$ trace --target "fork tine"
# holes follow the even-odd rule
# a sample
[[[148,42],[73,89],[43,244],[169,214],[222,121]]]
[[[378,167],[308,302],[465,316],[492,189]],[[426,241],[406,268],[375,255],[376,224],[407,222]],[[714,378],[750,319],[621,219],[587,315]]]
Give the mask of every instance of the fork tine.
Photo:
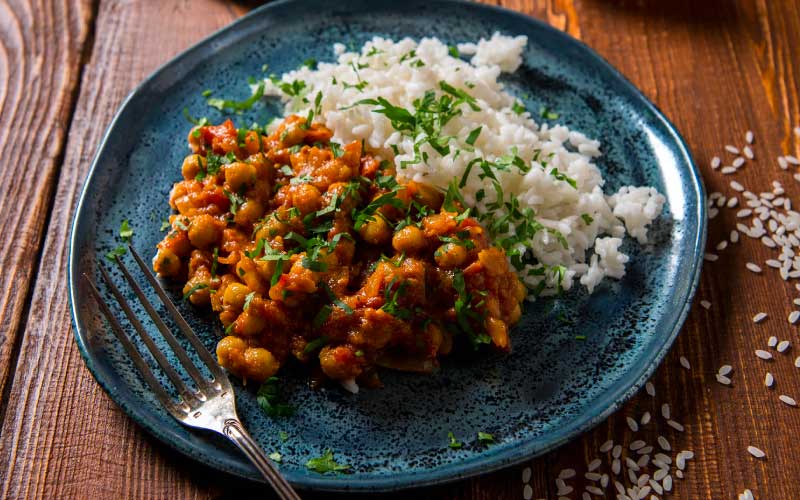
[[[183,333],[188,339],[219,383],[229,384],[228,378],[222,370],[217,362],[194,333],[192,329],[175,306],[155,277],[150,271],[133,247],[129,243],[128,248],[148,281],[155,290],[159,297],[166,307]]]
[[[128,270],[119,257],[115,255],[115,260],[120,269],[121,269],[126,280],[149,315],[188,373],[192,377],[199,390],[211,391],[211,384],[200,372],[190,359],[187,353],[155,310],[151,303],[145,296],[141,289],[130,274]]]
[[[156,396],[168,411],[177,417],[179,416],[181,411],[160,383],[156,379],[151,370],[105,302],[94,283],[85,272],[83,276],[89,286],[90,292],[94,297],[104,315],[107,319],[112,327],[112,331],[120,342],[138,370],[141,376],[150,387]]]
[[[98,267],[106,284],[141,338],[155,359],[158,364],[179,392],[181,398],[190,405],[195,405],[201,401],[185,384],[178,374],[155,344],[151,337],[146,331],[141,323],[136,317],[126,301],[114,284],[104,266],[98,263]]]

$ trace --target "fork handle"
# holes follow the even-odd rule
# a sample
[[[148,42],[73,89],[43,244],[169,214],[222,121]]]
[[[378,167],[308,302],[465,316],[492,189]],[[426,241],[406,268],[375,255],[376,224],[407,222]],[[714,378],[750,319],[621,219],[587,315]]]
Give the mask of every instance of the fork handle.
[[[248,458],[270,484],[281,499],[288,500],[300,500],[300,497],[287,481],[276,469],[260,447],[244,428],[239,420],[235,419],[227,419],[224,424],[222,433],[234,443]]]

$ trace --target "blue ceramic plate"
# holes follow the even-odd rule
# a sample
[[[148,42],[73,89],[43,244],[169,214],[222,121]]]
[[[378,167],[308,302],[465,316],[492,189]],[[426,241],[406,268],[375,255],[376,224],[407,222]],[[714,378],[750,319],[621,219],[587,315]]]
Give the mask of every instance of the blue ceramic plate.
[[[309,390],[301,374],[289,375],[287,384],[296,416],[272,421],[258,408],[252,387],[236,391],[240,416],[264,449],[282,453],[281,471],[297,486],[327,490],[388,490],[445,482],[490,471],[528,459],[560,445],[601,422],[640,387],[661,361],[683,323],[697,283],[706,232],[703,190],[697,169],[677,131],[645,97],[592,50],[561,32],[531,18],[494,7],[448,0],[354,1],[345,3],[316,0],[272,3],[249,14],[166,64],[137,88],[121,107],[95,157],[74,221],[70,255],[69,282],[77,343],[88,367],[110,396],[139,424],[166,443],[197,460],[237,475],[258,479],[255,469],[231,446],[215,436],[183,428],[159,406],[107,329],[79,276],[115,245],[120,220],[129,219],[135,231],[134,244],[147,255],[163,236],[158,227],[169,214],[168,192],[179,176],[189,125],[180,112],[187,106],[191,114],[221,121],[225,116],[207,107],[200,92],[211,88],[219,96],[245,98],[249,93],[245,78],[261,75],[263,63],[279,75],[308,59],[333,60],[332,43],[359,45],[376,35],[391,37],[437,37],[449,43],[476,40],[496,32],[529,36],[522,68],[505,82],[534,111],[545,105],[561,114],[560,121],[602,141],[604,154],[599,163],[611,191],[628,184],[656,186],[669,202],[652,232],[651,246],[625,245],[632,258],[625,279],[608,282],[590,297],[581,291],[527,305],[522,322],[512,331],[513,353],[468,362],[449,359],[433,377],[384,372],[385,388],[351,395],[340,390]],[[320,475],[306,470],[304,462],[332,448],[338,461],[353,466],[350,475]],[[210,350],[221,333],[216,318],[186,307],[185,312]],[[265,103],[234,119],[239,124],[264,123],[278,112],[277,105]],[[497,442],[488,448],[475,442],[478,430],[493,434]],[[458,450],[448,448],[448,431],[466,444]]]

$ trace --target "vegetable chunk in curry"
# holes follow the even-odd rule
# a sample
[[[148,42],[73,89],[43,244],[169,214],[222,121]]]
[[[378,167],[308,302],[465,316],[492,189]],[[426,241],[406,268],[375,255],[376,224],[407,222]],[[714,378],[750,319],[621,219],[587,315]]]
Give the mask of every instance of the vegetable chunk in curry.
[[[256,130],[236,129],[230,120],[216,126],[195,126],[188,138],[192,152],[182,163],[183,180],[174,185],[168,201],[177,214],[170,217],[170,231],[160,244],[152,265],[160,276],[185,281],[184,294],[196,306],[209,306],[218,313],[226,334],[215,348],[220,365],[237,376],[261,382],[272,376],[292,358],[311,365],[316,372],[338,381],[378,385],[376,366],[427,373],[437,366],[437,356],[449,354],[455,342],[490,344],[503,351],[510,348],[508,328],[520,318],[525,289],[509,266],[503,249],[492,246],[484,230],[459,201],[421,183],[396,181],[394,167],[365,152],[361,142],[339,145],[330,141],[331,130],[298,116],[288,116],[270,136]]]

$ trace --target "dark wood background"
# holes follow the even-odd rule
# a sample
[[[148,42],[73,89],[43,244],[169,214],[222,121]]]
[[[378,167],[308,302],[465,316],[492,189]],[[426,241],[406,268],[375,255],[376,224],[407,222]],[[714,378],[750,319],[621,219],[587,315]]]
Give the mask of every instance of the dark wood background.
[[[0,498],[204,498],[268,496],[263,489],[204,468],[167,448],[139,429],[102,391],[81,362],[71,331],[65,274],[69,226],[79,191],[101,136],[123,97],[152,70],[195,42],[257,6],[253,3],[216,0],[155,1],[88,0],[0,0],[0,235],[0,423]],[[581,476],[605,439],[630,442],[624,416],[657,410],[666,401],[687,430],[678,434],[657,417],[635,437],[652,441],[663,432],[677,448],[696,452],[683,480],[676,480],[673,499],[730,499],[750,487],[758,499],[800,499],[799,411],[778,403],[777,394],[786,393],[800,400],[800,370],[792,365],[800,344],[766,366],[752,355],[772,335],[800,343],[797,328],[785,322],[797,292],[773,273],[755,275],[744,270],[744,261],[771,258],[766,248],[750,240],[725,249],[718,262],[706,264],[697,298],[712,301],[710,310],[694,307],[672,351],[653,379],[658,396],[637,395],[617,414],[577,440],[541,458],[499,472],[437,488],[400,494],[395,498],[523,498],[522,468],[531,466],[534,498],[556,499],[554,479],[563,467],[574,466]],[[755,192],[768,189],[773,178],[783,182],[790,197],[800,192],[791,172],[780,172],[774,158],[799,152],[792,128],[800,123],[800,2],[796,0],[501,0],[497,3],[543,20],[586,42],[618,68],[667,114],[684,136],[703,172],[708,191],[730,193],[729,178],[711,170],[709,162],[727,143],[742,144],[747,129],[755,131],[757,160],[733,176]],[[736,222],[731,210],[710,222],[709,246],[725,238]],[[733,385],[727,388],[713,381],[718,367],[726,363],[734,366]],[[766,459],[756,460],[745,452],[751,443],[767,451]],[[767,368],[777,377],[776,390],[767,390],[762,382]],[[749,320],[759,310],[771,316],[758,326]],[[575,479],[572,498],[579,498],[585,481]],[[678,356],[689,358],[692,370],[680,368]]]

